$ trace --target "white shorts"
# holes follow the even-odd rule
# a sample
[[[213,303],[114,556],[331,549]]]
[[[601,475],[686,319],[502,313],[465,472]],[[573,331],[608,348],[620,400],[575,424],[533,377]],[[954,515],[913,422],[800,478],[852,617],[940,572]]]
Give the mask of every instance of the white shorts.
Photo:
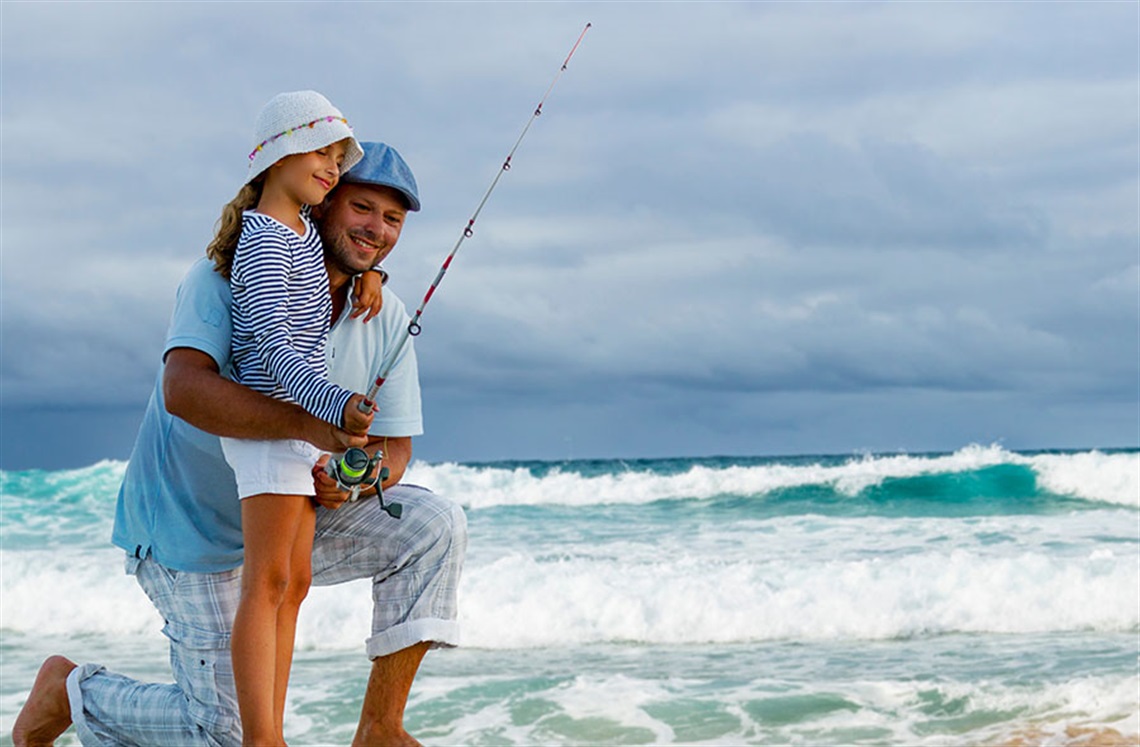
[[[306,441],[296,440],[254,440],[222,437],[221,442],[226,459],[235,475],[239,498],[262,494],[295,495],[310,496],[315,494],[312,468],[322,453],[319,449]]]

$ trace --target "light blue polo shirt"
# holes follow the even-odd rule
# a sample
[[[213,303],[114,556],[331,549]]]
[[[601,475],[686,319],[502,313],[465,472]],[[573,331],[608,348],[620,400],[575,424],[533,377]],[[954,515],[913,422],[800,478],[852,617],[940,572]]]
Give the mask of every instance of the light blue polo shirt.
[[[166,412],[162,391],[162,369],[150,398],[118,497],[112,542],[140,559],[151,553],[156,561],[175,570],[204,573],[229,570],[242,564],[241,509],[232,472],[222,452],[219,439]],[[163,356],[176,347],[194,348],[212,357],[224,375],[230,375],[231,315],[232,300],[228,282],[213,270],[213,262],[202,258],[191,268],[179,287]],[[349,305],[331,329],[326,353],[331,381],[356,392],[367,392],[385,356],[392,353],[409,320],[404,304],[392,292],[385,288],[382,312],[368,323],[349,318]],[[408,340],[379,392],[371,433],[380,436],[415,436],[423,433],[418,370],[412,340]]]

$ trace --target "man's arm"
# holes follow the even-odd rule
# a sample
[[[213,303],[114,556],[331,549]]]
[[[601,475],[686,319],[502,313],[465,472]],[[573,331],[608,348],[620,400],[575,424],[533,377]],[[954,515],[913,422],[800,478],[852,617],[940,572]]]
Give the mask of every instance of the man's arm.
[[[389,468],[389,477],[382,482],[382,488],[387,488],[398,483],[402,478],[410,461],[412,454],[412,437],[401,437],[381,438],[371,437],[368,449],[371,453],[374,446],[383,449],[383,459],[380,466]]]
[[[162,386],[167,411],[200,429],[218,436],[258,439],[297,439],[304,440],[325,451],[342,451],[351,446],[365,446],[366,436],[352,436],[330,424],[307,413],[300,406],[271,398],[221,376],[216,363],[210,355],[192,348],[173,348],[166,355]]]
[[[381,484],[381,488],[385,489],[396,484],[402,479],[412,455],[412,437],[395,437],[369,436],[368,444],[364,448],[371,455],[375,455],[377,450],[383,450],[383,458],[378,468],[382,469],[388,467],[389,475]],[[361,495],[375,495],[375,488],[371,487],[361,491]]]

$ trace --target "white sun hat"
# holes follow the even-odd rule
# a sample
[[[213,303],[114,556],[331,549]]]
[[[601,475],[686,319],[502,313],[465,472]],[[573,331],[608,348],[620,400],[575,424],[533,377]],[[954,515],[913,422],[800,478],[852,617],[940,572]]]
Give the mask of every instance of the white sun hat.
[[[314,151],[345,139],[349,141],[339,173],[343,174],[363,158],[363,152],[343,114],[322,95],[315,91],[307,90],[277,94],[263,107],[256,120],[254,139],[256,146],[249,155],[249,169],[246,182],[250,182],[276,162],[289,155]]]

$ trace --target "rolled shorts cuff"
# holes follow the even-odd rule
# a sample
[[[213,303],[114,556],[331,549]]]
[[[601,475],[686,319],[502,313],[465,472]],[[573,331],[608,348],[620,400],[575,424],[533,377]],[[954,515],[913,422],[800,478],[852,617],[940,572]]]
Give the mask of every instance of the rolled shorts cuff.
[[[422,642],[431,642],[431,648],[453,648],[459,646],[459,625],[456,621],[437,619],[420,619],[395,626],[372,636],[366,640],[366,650],[369,660],[392,654]]]
[[[224,455],[234,473],[240,498],[263,494],[312,496],[315,492],[312,474],[312,468],[322,452],[308,442],[297,440],[257,440],[229,438],[225,437],[221,439]]]
[[[83,704],[81,685],[83,681],[100,672],[104,671],[105,667],[101,665],[88,663],[76,667],[69,674],[66,680],[66,687],[72,721],[82,745],[102,745],[106,744],[89,725]]]

